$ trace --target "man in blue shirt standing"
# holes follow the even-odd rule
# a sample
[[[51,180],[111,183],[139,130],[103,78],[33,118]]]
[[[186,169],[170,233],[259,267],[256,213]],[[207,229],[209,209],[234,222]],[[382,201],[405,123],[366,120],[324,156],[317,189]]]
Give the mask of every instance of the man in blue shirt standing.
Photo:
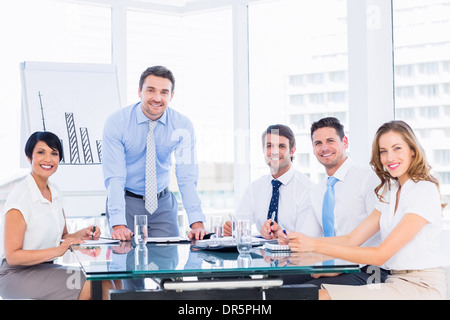
[[[159,65],[149,68],[142,73],[139,85],[140,102],[117,111],[107,118],[104,129],[102,146],[103,170],[108,199],[107,204],[107,214],[114,239],[127,240],[131,239],[135,215],[148,215],[149,237],[170,236],[179,236],[177,219],[178,205],[175,197],[168,189],[170,177],[171,158],[174,153],[176,165],[175,172],[184,207],[186,211],[191,229],[188,234],[189,238],[202,239],[205,233],[203,224],[205,220],[197,190],[198,170],[195,145],[196,139],[192,122],[186,117],[168,106],[173,97],[175,80],[171,71]],[[146,178],[146,164],[147,150],[153,150],[155,178]],[[146,187],[153,190],[156,209],[146,209],[146,193]],[[153,142],[151,147],[146,147],[150,138]]]

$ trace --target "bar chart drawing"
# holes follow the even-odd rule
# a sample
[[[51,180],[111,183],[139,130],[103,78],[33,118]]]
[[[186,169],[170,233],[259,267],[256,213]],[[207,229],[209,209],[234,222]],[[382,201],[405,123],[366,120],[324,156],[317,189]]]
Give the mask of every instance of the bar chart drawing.
[[[79,133],[80,139],[78,139],[74,115],[73,113],[67,113],[66,111],[65,115],[67,135],[68,135],[68,143],[70,159],[66,164],[101,164],[101,140],[96,140],[95,143],[98,157],[98,161],[95,161],[93,155],[91,146],[91,142],[89,136],[89,131],[87,127],[79,127]],[[79,147],[81,145],[82,154],[80,154]]]
[[[112,64],[66,63],[30,61],[25,61],[20,64],[20,71],[22,87],[21,140],[22,150],[31,134],[37,131],[45,131],[52,132],[57,135],[61,142],[63,150],[63,155],[56,173],[52,177],[52,181],[63,192],[75,192],[79,194],[86,192],[104,192],[105,188],[102,163],[102,140],[104,124],[108,116],[121,107],[116,66]],[[20,168],[29,168],[30,164],[24,153],[20,152]]]
[[[79,133],[80,139],[78,139],[76,126],[75,123],[75,118],[73,112],[65,112],[65,127],[68,138],[68,143],[69,157],[67,162],[66,160],[66,156],[61,160],[60,164],[101,164],[101,140],[96,140],[95,142],[98,158],[98,162],[94,161],[89,135],[89,131],[87,127],[79,127]],[[46,131],[46,121],[44,113],[44,105],[41,92],[40,90],[38,93],[43,131]],[[64,151],[65,149],[64,140],[60,139]],[[79,141],[81,142],[82,158],[80,153],[79,146],[80,145]]]
[[[65,113],[66,126],[67,130],[69,145],[69,149],[70,159],[69,163],[80,163],[79,151],[78,150],[78,145],[75,126],[74,120],[73,113]]]

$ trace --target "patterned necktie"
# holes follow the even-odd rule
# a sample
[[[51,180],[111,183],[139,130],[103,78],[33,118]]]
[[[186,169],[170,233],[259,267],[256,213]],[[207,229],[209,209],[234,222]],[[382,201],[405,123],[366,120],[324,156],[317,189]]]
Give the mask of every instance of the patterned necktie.
[[[146,167],[145,190],[145,207],[147,211],[151,214],[156,210],[158,206],[157,195],[157,188],[156,165],[156,156],[154,134],[154,129],[158,121],[153,121],[149,120],[149,130],[147,138],[146,161]]]
[[[322,220],[324,236],[327,237],[331,237],[335,236],[334,225],[334,216],[335,194],[334,186],[338,179],[332,176],[328,177],[327,184],[327,189],[324,196],[322,211]]]
[[[273,181],[272,179],[272,196],[269,207],[267,219],[271,219],[273,216],[274,220],[274,221],[278,223],[278,216],[277,218],[278,211],[279,191],[279,187],[283,184],[279,181],[274,179]]]

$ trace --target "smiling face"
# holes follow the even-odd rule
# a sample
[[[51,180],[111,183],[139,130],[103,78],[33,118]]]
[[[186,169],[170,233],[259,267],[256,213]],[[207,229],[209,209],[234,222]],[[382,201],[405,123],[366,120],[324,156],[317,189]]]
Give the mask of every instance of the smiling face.
[[[28,159],[32,166],[32,175],[36,178],[47,180],[52,174],[56,172],[60,160],[60,156],[58,150],[50,148],[46,143],[42,141],[38,141],[35,146],[33,150],[31,160],[29,157]]]
[[[152,120],[156,120],[160,118],[163,114],[168,106],[173,97],[172,86],[172,82],[168,79],[152,75],[146,77],[141,89],[139,87],[139,96],[141,99],[142,110],[147,117]]]
[[[393,131],[389,131],[379,137],[379,143],[380,161],[386,170],[393,178],[397,178],[400,184],[402,185],[410,178],[408,173],[414,156],[415,156],[414,151],[409,146],[403,138],[401,134]]]
[[[267,134],[265,137],[264,152],[266,165],[267,163],[270,167],[272,176],[276,179],[289,170],[291,166],[291,157],[294,153],[296,149],[295,147],[290,149],[289,139],[283,136],[280,136],[276,134]]]
[[[332,176],[335,172],[342,164],[347,158],[346,151],[348,147],[348,140],[346,136],[341,139],[335,129],[331,127],[323,127],[315,130],[312,136],[313,152],[316,157],[320,163],[324,166],[329,176]]]

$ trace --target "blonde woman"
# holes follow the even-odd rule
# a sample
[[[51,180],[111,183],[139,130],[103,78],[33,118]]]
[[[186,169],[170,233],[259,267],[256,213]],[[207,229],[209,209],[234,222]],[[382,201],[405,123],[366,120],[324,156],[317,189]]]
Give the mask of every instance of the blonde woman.
[[[426,161],[425,154],[412,129],[404,121],[392,121],[382,125],[377,131],[372,148],[371,166],[382,181],[375,191],[379,201],[371,215],[347,235],[333,238],[311,238],[301,234],[292,232],[288,233],[289,245],[294,252],[312,251],[361,264],[382,265],[392,270],[385,283],[371,284],[363,286],[323,285],[319,293],[319,299],[447,299],[447,279],[444,267],[446,261],[439,250],[442,209],[438,181],[430,173],[430,167]],[[365,241],[378,231],[381,233],[382,243],[376,247],[359,247]]]

